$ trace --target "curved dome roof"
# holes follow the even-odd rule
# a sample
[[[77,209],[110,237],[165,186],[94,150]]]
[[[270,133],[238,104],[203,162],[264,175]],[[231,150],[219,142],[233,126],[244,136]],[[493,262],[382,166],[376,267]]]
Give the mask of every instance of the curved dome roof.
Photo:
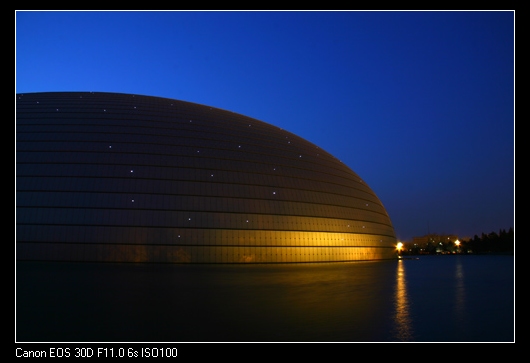
[[[17,260],[36,260],[197,263],[255,263],[352,261],[395,258],[395,235],[389,216],[377,196],[358,175],[334,157],[317,146],[279,127],[225,110],[166,98],[126,94],[90,92],[52,92],[16,95],[16,188]]]

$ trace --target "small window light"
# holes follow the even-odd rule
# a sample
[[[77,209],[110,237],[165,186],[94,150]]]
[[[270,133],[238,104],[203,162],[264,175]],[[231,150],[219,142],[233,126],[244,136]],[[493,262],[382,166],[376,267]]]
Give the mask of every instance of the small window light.
[[[191,216],[189,219],[188,217],[188,221],[191,221]]]
[[[113,148],[112,147],[112,145],[109,145],[109,149]]]
[[[274,192],[271,194],[275,195],[276,193],[276,191],[272,191]]]
[[[133,199],[130,201],[134,203],[136,201]]]

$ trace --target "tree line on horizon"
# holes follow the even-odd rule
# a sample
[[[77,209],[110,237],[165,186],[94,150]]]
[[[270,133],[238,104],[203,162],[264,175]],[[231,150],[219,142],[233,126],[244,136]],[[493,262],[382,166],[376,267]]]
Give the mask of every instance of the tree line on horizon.
[[[400,253],[404,255],[431,254],[513,254],[515,249],[514,230],[512,226],[508,230],[504,229],[500,229],[498,233],[493,231],[487,234],[483,232],[480,236],[475,234],[473,238],[465,239],[461,240],[459,247],[452,241],[442,241],[429,242],[419,245],[410,243],[406,243],[404,248]]]
[[[513,227],[510,227],[507,232],[504,228],[498,232],[482,233],[480,237],[477,235],[470,239],[461,241],[461,248],[462,252],[481,253],[513,253],[515,248],[514,231]]]

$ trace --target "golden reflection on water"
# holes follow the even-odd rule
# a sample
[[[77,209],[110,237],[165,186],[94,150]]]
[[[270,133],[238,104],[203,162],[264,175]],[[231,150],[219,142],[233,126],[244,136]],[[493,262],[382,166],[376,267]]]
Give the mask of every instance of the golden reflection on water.
[[[395,294],[394,298],[395,306],[394,322],[395,327],[394,338],[399,341],[413,341],[412,321],[411,323],[409,300],[407,291],[404,261],[399,259],[397,264],[396,281]]]

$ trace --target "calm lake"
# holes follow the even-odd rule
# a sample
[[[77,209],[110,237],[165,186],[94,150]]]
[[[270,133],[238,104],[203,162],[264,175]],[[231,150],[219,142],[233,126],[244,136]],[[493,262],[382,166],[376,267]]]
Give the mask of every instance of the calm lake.
[[[371,262],[273,265],[194,265],[16,262],[16,342],[511,342],[515,341],[514,256],[466,255],[442,255],[438,256],[415,256],[402,260]]]

